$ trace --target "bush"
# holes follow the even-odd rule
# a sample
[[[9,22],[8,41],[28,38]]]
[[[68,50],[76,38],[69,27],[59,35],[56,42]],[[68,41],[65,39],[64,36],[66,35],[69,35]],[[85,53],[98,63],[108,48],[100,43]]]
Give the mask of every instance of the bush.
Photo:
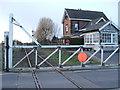
[[[82,37],[78,38],[65,38],[65,42],[66,40],[70,40],[70,45],[84,45],[84,38]]]

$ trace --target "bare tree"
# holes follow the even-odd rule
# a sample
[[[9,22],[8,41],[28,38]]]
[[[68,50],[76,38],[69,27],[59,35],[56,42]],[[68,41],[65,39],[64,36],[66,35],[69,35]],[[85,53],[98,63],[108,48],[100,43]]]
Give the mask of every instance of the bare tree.
[[[36,39],[40,41],[44,41],[48,40],[51,41],[55,34],[55,25],[53,21],[49,18],[45,18],[45,17],[41,19],[40,19],[37,30],[35,31],[35,35]]]

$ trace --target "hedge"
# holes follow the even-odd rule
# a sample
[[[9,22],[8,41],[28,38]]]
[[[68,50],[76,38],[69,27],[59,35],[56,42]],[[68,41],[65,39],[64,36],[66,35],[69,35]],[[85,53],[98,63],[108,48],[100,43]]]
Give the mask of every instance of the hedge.
[[[78,38],[65,38],[65,42],[66,40],[70,40],[70,45],[84,45],[84,38],[82,37]]]

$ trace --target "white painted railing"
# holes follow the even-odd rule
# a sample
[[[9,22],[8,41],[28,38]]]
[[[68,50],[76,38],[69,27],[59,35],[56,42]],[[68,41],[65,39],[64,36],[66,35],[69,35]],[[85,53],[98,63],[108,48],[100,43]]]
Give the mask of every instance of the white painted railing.
[[[25,56],[17,63],[12,67],[15,68],[23,59],[29,55],[35,50],[36,51],[35,55],[36,53],[35,57],[36,55],[35,60],[35,65],[39,67],[48,60],[50,60],[48,59],[54,55],[54,54],[58,52],[59,56],[58,61],[59,61],[59,65],[57,66],[64,66],[67,62],[71,60],[72,57],[76,55],[76,54],[80,52],[84,52],[84,50],[82,49],[87,48],[91,48],[98,47],[98,49],[89,57],[88,58],[85,62],[82,63],[82,66],[85,66],[86,63],[90,61],[90,59],[94,56],[99,52],[102,52],[100,53],[101,57],[101,66],[105,65],[106,62],[119,50],[119,46],[117,45],[67,45],[69,46],[65,45],[44,45],[40,47],[38,46],[33,46],[35,45],[31,46],[14,46],[11,48],[33,48],[32,52],[31,50],[26,56]],[[37,56],[38,52],[37,54],[37,49],[35,49],[34,48],[49,49],[54,49],[52,48],[56,49],[42,61],[43,62],[37,63],[38,61],[37,60]],[[74,53],[67,58],[67,59],[63,61],[61,58],[62,56],[62,52],[61,54],[62,50],[63,49],[67,49],[68,48],[72,48],[70,49],[75,48],[79,48],[77,50],[73,52]],[[104,53],[104,49],[103,48],[107,46],[108,47],[112,47],[110,46],[115,47],[117,48],[110,54],[106,60],[103,60],[104,58],[103,59],[104,55],[103,57]]]

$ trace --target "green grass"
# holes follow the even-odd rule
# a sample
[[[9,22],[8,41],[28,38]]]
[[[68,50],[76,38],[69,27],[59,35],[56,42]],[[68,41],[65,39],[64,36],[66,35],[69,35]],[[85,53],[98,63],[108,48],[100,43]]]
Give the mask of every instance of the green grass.
[[[38,54],[45,58],[51,54],[55,49],[40,49],[40,48],[38,49]],[[74,52],[73,53],[67,51],[70,51],[70,49],[62,49],[62,55],[61,55],[62,57],[61,57],[61,61],[63,63],[66,59],[68,59]],[[78,61],[77,56],[79,55],[77,54],[71,58],[67,63],[65,63],[65,65],[70,65],[71,66],[71,65],[81,65],[81,63]],[[58,51],[48,59],[50,59],[50,61],[55,62],[55,64],[57,64],[58,65],[59,64],[59,54]],[[21,51],[21,49],[15,49],[13,50],[13,53],[18,53],[19,52],[21,54],[22,51]],[[88,64],[98,64],[99,63],[92,60]],[[15,64],[16,63],[15,57],[13,56],[13,64]],[[21,59],[23,56],[22,56]],[[17,55],[19,55],[17,54]],[[25,61],[25,60],[24,60]],[[49,61],[49,60],[48,60]]]
[[[80,65],[81,64],[77,59],[77,55],[73,56],[65,65]],[[46,57],[52,53],[55,49],[41,49],[40,48],[39,53],[41,53],[46,56]],[[61,61],[63,62],[70,56],[71,56],[72,53],[67,52],[66,50],[62,50],[62,54]],[[58,64],[59,62],[59,53],[57,51],[53,56],[52,55],[50,59]]]

